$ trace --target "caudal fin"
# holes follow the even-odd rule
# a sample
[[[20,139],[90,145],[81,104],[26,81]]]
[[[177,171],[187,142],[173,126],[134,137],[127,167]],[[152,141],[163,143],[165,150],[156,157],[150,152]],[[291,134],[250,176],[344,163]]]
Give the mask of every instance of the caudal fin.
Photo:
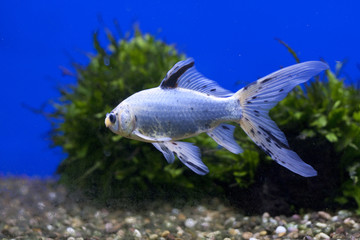
[[[288,93],[297,85],[305,82],[322,71],[328,69],[328,65],[319,61],[310,61],[287,67],[266,76],[248,85],[237,92],[234,96],[239,99],[242,109],[242,118],[240,121],[240,125],[250,138],[274,160],[281,165],[302,176],[307,177],[316,176],[317,172],[309,165],[302,161],[300,157],[295,152],[290,149],[284,133],[278,127],[270,118],[268,114],[269,110],[273,107],[280,101],[286,97]]]

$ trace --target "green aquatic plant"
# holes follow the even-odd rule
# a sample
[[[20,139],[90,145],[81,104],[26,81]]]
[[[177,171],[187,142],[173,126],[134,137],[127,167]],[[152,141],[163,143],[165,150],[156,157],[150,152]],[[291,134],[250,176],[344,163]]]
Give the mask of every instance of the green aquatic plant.
[[[204,134],[190,140],[200,146],[204,157],[204,161],[208,166],[211,173],[205,177],[201,177],[193,173],[177,161],[173,165],[168,165],[162,154],[150,144],[124,138],[114,134],[105,127],[104,122],[105,115],[124,99],[136,92],[145,89],[158,86],[168,70],[178,61],[184,59],[184,55],[178,53],[174,47],[156,39],[152,36],[136,30],[133,37],[116,40],[111,31],[106,31],[109,44],[106,48],[101,46],[96,33],[93,38],[96,54],[88,54],[90,62],[85,66],[75,65],[76,73],[76,84],[60,89],[61,96],[54,105],[55,111],[52,115],[53,130],[52,134],[53,146],[61,146],[67,157],[62,161],[57,171],[60,175],[60,181],[74,187],[79,187],[96,196],[102,198],[117,197],[138,199],[144,197],[165,195],[169,196],[202,189],[206,192],[218,193],[221,189],[213,182],[246,186],[252,182],[259,159],[257,151],[243,133],[239,135],[242,145],[247,149],[243,155],[237,156],[226,151],[216,149],[217,144]]]
[[[359,90],[351,86],[347,86],[332,71],[327,71],[324,79],[318,78],[303,87],[298,87],[293,91],[270,112],[272,118],[285,133],[292,148],[307,162],[318,170],[319,177],[308,179],[297,176],[271,161],[246,135],[238,126],[235,132],[235,137],[245,152],[237,155],[223,149],[219,149],[216,143],[204,133],[188,140],[200,147],[204,163],[209,167],[210,173],[205,176],[198,176],[177,161],[169,166],[161,153],[150,144],[123,138],[110,132],[104,125],[105,115],[124,99],[134,93],[147,88],[158,86],[168,70],[177,62],[185,58],[184,54],[179,54],[175,47],[137,30],[132,37],[125,37],[117,40],[110,31],[106,30],[107,38],[109,43],[107,47],[101,46],[96,33],[93,39],[96,52],[89,55],[89,63],[84,66],[75,64],[76,83],[59,89],[61,96],[53,104],[55,109],[51,116],[53,146],[61,146],[66,156],[58,168],[61,182],[73,187],[82,189],[97,199],[130,199],[135,203],[144,198],[161,197],[183,199],[191,195],[197,199],[205,193],[227,196],[241,205],[246,201],[257,212],[265,210],[262,206],[280,208],[270,202],[281,199],[293,209],[305,207],[314,208],[323,206],[325,197],[328,204],[336,202],[352,207],[355,201],[360,207],[360,165],[358,160],[360,155],[360,103]],[[290,53],[296,56],[296,52],[286,45]]]

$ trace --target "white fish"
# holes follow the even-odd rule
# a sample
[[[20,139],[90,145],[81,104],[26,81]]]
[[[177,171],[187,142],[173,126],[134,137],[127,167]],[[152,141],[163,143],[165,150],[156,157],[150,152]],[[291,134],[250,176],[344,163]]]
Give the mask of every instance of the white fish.
[[[328,68],[328,64],[318,61],[311,61],[289,66],[260,79],[233,93],[221,87],[215,82],[205,77],[194,68],[194,60],[190,58],[184,61],[180,61],[169,70],[166,76],[158,87],[137,92],[123,101],[112,111],[106,115],[105,124],[112,131],[125,137],[151,143],[161,152],[169,163],[173,162],[176,156],[188,167],[196,173],[203,175],[209,172],[208,168],[201,160],[199,148],[190,143],[178,141],[205,132],[219,144],[231,152],[237,154],[243,151],[234,139],[233,134],[235,127],[225,123],[230,122],[238,123],[251,139],[273,159],[279,164],[300,175],[306,177],[316,176],[317,172],[309,165],[302,161],[298,155],[290,149],[284,134],[270,118],[268,114],[269,110],[285,97],[295,86],[304,82]]]

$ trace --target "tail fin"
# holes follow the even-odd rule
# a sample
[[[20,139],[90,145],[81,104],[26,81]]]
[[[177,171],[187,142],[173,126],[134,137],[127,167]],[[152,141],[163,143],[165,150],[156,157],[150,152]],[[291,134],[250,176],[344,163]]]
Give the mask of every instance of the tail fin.
[[[242,118],[240,121],[240,125],[250,138],[274,160],[281,165],[302,176],[307,177],[316,176],[317,172],[312,167],[301,160],[301,159],[294,151],[290,150],[288,143],[284,134],[270,118],[268,115],[270,109],[287,96],[288,92],[292,90],[297,85],[306,82],[312,77],[327,69],[328,65],[319,61],[309,61],[287,67],[266,76],[248,85],[237,92],[234,96],[239,99],[242,109]]]

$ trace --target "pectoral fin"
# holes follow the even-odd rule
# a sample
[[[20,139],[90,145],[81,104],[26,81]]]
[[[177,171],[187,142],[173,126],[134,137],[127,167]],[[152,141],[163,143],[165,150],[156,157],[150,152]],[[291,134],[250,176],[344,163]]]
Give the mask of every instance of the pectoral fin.
[[[161,137],[159,138],[147,136],[141,133],[137,130],[135,130],[131,133],[134,134],[140,138],[146,140],[144,141],[156,142],[169,141],[172,139],[168,137]]]
[[[235,128],[235,126],[227,124],[220,124],[215,128],[208,132],[207,133],[210,137],[214,139],[217,143],[225,148],[231,152],[237,154],[243,152],[243,149],[238,145],[233,136]]]
[[[160,151],[161,151],[169,163],[172,163],[174,160],[174,154],[176,154],[182,163],[199,175],[203,175],[208,174],[209,170],[205,164],[201,161],[199,148],[195,146],[191,143],[185,142],[179,142],[172,141],[168,142],[158,142],[152,144]]]

